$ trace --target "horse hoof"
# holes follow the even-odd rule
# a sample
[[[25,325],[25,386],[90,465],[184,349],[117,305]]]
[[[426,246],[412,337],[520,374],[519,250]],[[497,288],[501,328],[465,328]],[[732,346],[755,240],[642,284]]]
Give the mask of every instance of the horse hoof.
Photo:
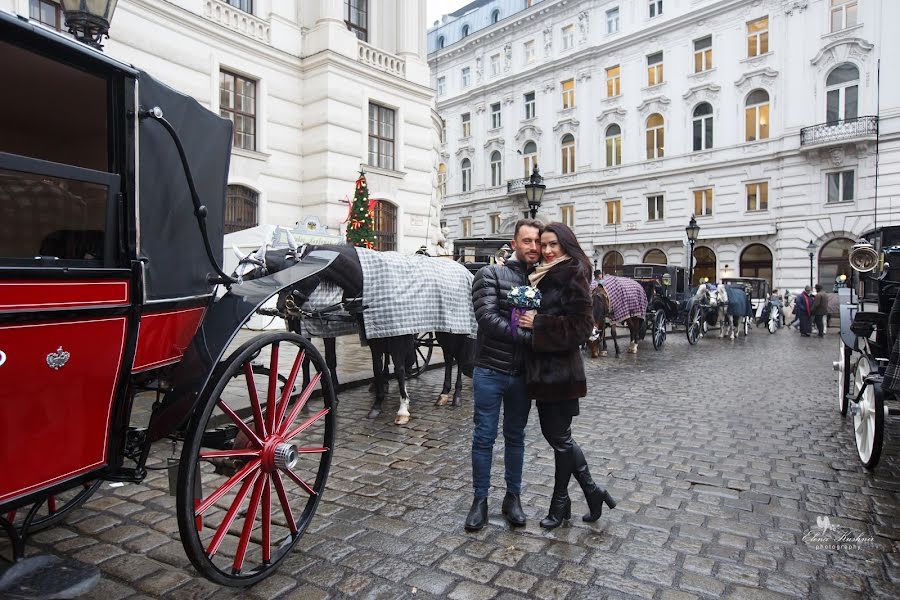
[[[376,418],[381,414],[381,410],[373,408],[374,409],[370,409],[369,414],[368,412],[367,418],[371,419],[375,419]]]
[[[452,401],[452,405],[453,407],[457,407],[461,406],[462,402],[460,397],[456,396],[455,396]]]
[[[397,415],[394,420],[395,425],[405,425],[410,421],[410,417],[409,416],[401,415]]]
[[[607,357],[608,355],[608,351],[602,351],[599,353],[599,357]]]
[[[444,406],[450,403],[450,396],[447,394],[440,394],[438,398],[435,403],[436,406]]]

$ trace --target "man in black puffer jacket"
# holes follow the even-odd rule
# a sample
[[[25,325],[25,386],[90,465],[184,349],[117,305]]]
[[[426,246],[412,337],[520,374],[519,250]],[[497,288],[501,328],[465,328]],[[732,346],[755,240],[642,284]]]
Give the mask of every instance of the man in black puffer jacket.
[[[529,219],[522,219],[516,223],[512,247],[516,254],[503,264],[484,267],[475,276],[472,293],[475,314],[478,325],[475,366],[473,377],[474,401],[474,423],[472,453],[474,500],[465,522],[466,531],[479,531],[487,522],[487,505],[493,449],[502,404],[504,421],[506,494],[502,504],[502,512],[513,526],[525,525],[525,517],[520,501],[525,431],[531,404],[528,398],[524,369],[526,353],[531,344],[531,331],[520,328],[513,332],[510,324],[511,308],[507,300],[507,292],[514,287],[528,285],[527,274],[540,257],[540,237],[542,223]]]

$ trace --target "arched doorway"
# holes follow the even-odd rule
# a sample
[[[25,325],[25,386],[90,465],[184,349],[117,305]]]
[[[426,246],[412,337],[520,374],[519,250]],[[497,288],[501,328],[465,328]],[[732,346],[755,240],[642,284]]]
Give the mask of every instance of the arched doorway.
[[[761,244],[752,244],[745,248],[740,257],[740,270],[739,272],[741,277],[755,277],[767,279],[770,286],[772,285],[773,265],[773,259],[771,251],[765,246]]]
[[[661,264],[663,265],[667,264],[667,259],[666,255],[662,250],[658,249],[651,249],[645,254],[643,263],[656,264]]]
[[[716,255],[714,251],[708,247],[704,246],[699,246],[694,249],[694,264],[691,285],[698,285],[701,279],[706,278],[709,282],[713,282],[717,281],[716,262]]]
[[[609,274],[615,275],[620,274],[622,265],[624,265],[624,259],[622,254],[616,251],[609,251],[603,256],[602,263],[602,270],[604,275]]]
[[[820,251],[818,263],[818,281],[827,292],[835,289],[836,279],[843,274],[849,283],[852,272],[849,262],[849,251],[854,244],[853,240],[845,238],[836,238],[824,244]]]

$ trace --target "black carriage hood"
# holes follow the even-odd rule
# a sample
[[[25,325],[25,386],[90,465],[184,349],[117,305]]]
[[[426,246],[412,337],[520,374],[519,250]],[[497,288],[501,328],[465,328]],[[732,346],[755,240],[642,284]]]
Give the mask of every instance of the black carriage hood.
[[[207,278],[215,273],[208,260],[195,216],[189,188],[176,145],[162,124],[151,118],[140,120],[137,162],[138,166],[139,209],[138,248],[139,256],[144,259],[145,293],[147,300],[179,298],[207,294],[212,290]],[[223,251],[224,208],[233,135],[231,121],[222,118],[203,107],[193,98],[171,89],[143,71],[137,77],[140,109],[161,108],[165,119],[171,123],[182,143],[200,201],[207,209],[207,226],[213,255],[221,266]]]

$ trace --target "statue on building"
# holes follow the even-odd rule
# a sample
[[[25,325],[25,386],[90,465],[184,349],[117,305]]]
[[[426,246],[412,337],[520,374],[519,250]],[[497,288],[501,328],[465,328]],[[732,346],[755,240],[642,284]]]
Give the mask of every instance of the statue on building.
[[[481,83],[483,79],[482,57],[478,56],[480,57],[476,57],[475,65],[476,79],[476,83]]]
[[[584,42],[587,41],[589,30],[589,16],[588,12],[584,11],[578,15],[578,21],[580,33],[580,41]]]
[[[510,71],[512,64],[512,44],[508,43],[504,45],[504,71]]]
[[[552,28],[548,27],[543,30],[544,43],[545,51],[545,55],[549,56],[551,52],[552,46]]]

